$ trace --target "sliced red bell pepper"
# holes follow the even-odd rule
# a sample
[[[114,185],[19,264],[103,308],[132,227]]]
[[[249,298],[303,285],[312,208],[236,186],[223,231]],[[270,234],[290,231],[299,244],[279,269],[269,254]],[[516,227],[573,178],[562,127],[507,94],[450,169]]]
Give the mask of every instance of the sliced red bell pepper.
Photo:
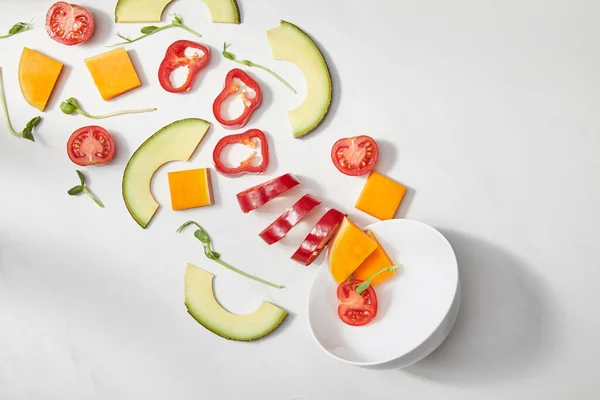
[[[292,256],[292,259],[307,266],[311,264],[327,246],[329,242],[333,237],[339,226],[345,216],[345,214],[335,209],[331,209],[326,212],[310,231],[300,246]]]
[[[226,129],[239,129],[245,126],[250,118],[253,112],[259,107],[262,102],[262,93],[259,84],[241,69],[235,68],[228,72],[225,80],[225,84],[222,92],[218,95],[213,104],[213,113],[218,122]],[[225,99],[236,94],[240,96],[244,105],[244,110],[240,116],[231,120],[223,118],[222,109],[222,105]],[[240,89],[240,82],[254,91],[254,97],[248,97],[246,89]]]
[[[264,172],[267,168],[269,164],[269,152],[267,139],[265,135],[261,130],[255,129],[251,129],[243,133],[225,136],[218,141],[213,152],[213,159],[216,170],[225,175],[234,176],[238,176],[247,173],[259,174]],[[260,146],[260,151],[262,160],[259,165],[254,165],[250,162],[256,155],[255,151],[246,159],[241,162],[238,166],[233,168],[225,166],[220,157],[223,150],[229,145],[239,143],[252,148],[257,148],[257,141]]]
[[[282,239],[287,233],[311,211],[322,202],[309,194],[306,194],[301,198],[290,208],[265,229],[259,235],[266,243],[270,245],[275,243]]]
[[[245,190],[237,194],[237,198],[241,209],[244,213],[247,213],[258,208],[292,188],[300,184],[300,181],[291,174],[288,173],[279,177]]]
[[[164,58],[159,67],[158,76],[161,86],[167,91],[173,93],[182,93],[190,90],[192,85],[199,70],[203,68],[210,60],[210,52],[209,48],[198,43],[185,40],[179,40],[170,45],[167,50]],[[188,67],[188,73],[186,81],[182,86],[177,87],[173,86],[171,79],[171,73],[180,67]],[[199,50],[199,53],[195,52],[185,54],[188,48]]]

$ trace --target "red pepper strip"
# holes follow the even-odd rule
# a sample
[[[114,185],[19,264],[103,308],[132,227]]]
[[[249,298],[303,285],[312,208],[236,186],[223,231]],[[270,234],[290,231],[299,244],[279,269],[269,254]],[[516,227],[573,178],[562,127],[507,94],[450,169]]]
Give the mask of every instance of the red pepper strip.
[[[213,160],[215,164],[215,168],[222,174],[232,176],[238,176],[247,173],[252,173],[259,174],[264,172],[267,168],[269,164],[269,154],[268,143],[265,134],[261,131],[257,129],[252,129],[243,133],[226,136],[220,139],[216,145],[213,154]],[[258,141],[260,144],[260,149],[262,160],[259,165],[254,165],[250,162],[256,155],[255,151],[245,160],[240,163],[238,167],[231,168],[224,165],[220,158],[223,149],[229,145],[239,143],[255,149]]]
[[[330,209],[325,213],[308,234],[300,246],[292,256],[292,259],[307,266],[311,264],[320,254],[326,247],[331,239],[332,239],[340,224],[345,216],[345,214],[335,209]]]
[[[244,71],[236,68],[231,70],[226,76],[224,88],[215,100],[213,104],[213,113],[218,122],[226,129],[239,129],[245,126],[250,118],[253,112],[259,107],[262,102],[262,93],[259,84]],[[240,116],[231,120],[224,119],[222,116],[222,104],[226,98],[235,94],[239,94],[244,104],[244,110]],[[246,90],[240,90],[239,84],[233,80],[239,80],[247,87],[253,90],[255,94],[252,98],[246,97]]]
[[[184,40],[179,40],[170,45],[167,50],[164,58],[159,67],[158,76],[161,86],[167,91],[173,93],[182,93],[190,90],[198,71],[206,65],[210,59],[210,51],[207,47],[195,42]],[[188,73],[186,81],[181,87],[174,87],[171,78],[171,73],[180,67],[188,67]],[[194,53],[189,57],[185,55],[185,51],[189,48],[200,50],[200,54]]]
[[[237,194],[237,198],[241,209],[244,213],[247,213],[258,208],[292,188],[300,184],[300,181],[291,174],[288,173],[279,177],[248,189]]]
[[[313,197],[308,193],[301,198],[290,208],[265,229],[259,235],[266,243],[270,245],[275,243],[282,239],[291,229],[311,211],[321,203],[321,201]]]

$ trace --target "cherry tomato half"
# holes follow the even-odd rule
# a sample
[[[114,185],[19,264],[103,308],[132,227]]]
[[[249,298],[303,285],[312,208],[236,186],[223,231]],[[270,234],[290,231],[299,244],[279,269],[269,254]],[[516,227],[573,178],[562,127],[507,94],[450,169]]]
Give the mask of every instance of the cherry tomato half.
[[[372,171],[378,158],[378,147],[376,141],[370,137],[362,135],[356,137],[339,139],[333,146],[331,153],[331,157],[334,164],[337,169],[344,174],[352,176],[358,176],[366,174]]]
[[[80,166],[97,165],[102,165],[107,163],[113,159],[115,152],[115,144],[111,135],[103,128],[99,126],[87,126],[79,129],[74,132],[69,139],[67,145],[67,152],[69,157],[72,162]]]
[[[355,293],[357,286],[363,281],[355,279],[349,281],[345,281],[340,284],[337,289],[337,296],[339,301],[338,310],[338,317],[345,323],[352,326],[359,326],[366,325],[374,319],[377,313],[378,305],[377,296],[375,291],[371,285],[360,294]]]
[[[95,24],[93,16],[86,8],[76,5],[63,2],[57,2],[51,6],[46,15],[46,29],[49,36],[54,40],[62,44],[70,46],[79,44],[88,40],[94,31]]]

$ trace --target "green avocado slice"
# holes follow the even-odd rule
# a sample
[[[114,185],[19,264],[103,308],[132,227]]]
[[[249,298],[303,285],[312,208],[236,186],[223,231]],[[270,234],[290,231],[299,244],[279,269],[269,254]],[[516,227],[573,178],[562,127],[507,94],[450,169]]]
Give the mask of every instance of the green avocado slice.
[[[164,164],[173,161],[188,161],[210,127],[210,123],[200,119],[191,118],[177,121],[161,129],[145,141],[132,155],[124,171],[122,186],[122,193],[127,209],[135,220],[142,228],[146,227],[154,215],[159,206],[151,193],[151,181],[156,171]]]
[[[223,23],[240,24],[240,15],[239,8],[237,4],[236,0],[202,0],[208,7],[211,14],[212,22],[217,23]]]
[[[162,15],[163,11],[172,0],[118,0],[115,10],[115,22],[119,23],[142,22],[160,22],[162,19]]]
[[[199,323],[207,329],[215,334],[230,340],[243,341],[251,341],[265,336],[277,328],[286,317],[288,313],[284,310],[268,302],[263,302],[254,312],[244,315],[237,315],[225,310],[215,298],[213,288],[214,274],[188,263],[185,274],[185,305],[190,315]]]
[[[307,93],[304,102],[296,109],[289,111],[289,118],[292,126],[294,137],[299,138],[311,132],[323,121],[330,107],[332,94],[332,83],[329,69],[321,52],[312,39],[298,27],[291,23],[282,20],[279,26],[267,31],[267,36],[273,56],[277,59],[291,62],[301,69],[307,82]]]

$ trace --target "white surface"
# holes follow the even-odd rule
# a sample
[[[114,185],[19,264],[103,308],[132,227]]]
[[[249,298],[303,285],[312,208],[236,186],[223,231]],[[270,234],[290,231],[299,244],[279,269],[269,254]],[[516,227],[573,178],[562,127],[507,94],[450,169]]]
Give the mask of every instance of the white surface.
[[[308,310],[309,323],[315,339],[322,348],[336,359],[356,365],[366,366],[382,364],[394,360],[396,365],[408,366],[431,352],[434,348],[428,347],[423,352],[420,348],[438,329],[452,312],[454,302],[461,303],[457,293],[459,281],[456,257],[448,241],[435,229],[421,222],[405,219],[394,219],[373,224],[364,228],[373,232],[394,263],[400,265],[394,277],[375,287],[378,300],[378,312],[375,319],[365,326],[355,327],[345,324],[338,318],[336,296],[337,284],[332,280],[328,265],[323,265],[317,274],[309,295]],[[450,323],[438,335],[447,336],[451,327]]]
[[[180,12],[189,25],[205,34],[201,42],[211,44],[215,57],[190,94],[166,94],[158,84],[155,72],[167,46],[179,38],[194,39],[183,31],[169,30],[129,47],[145,87],[104,104],[82,61],[115,40],[110,1],[81,1],[95,12],[98,30],[90,44],[69,49],[47,38],[42,25],[50,0],[3,0],[0,22],[3,31],[17,21],[35,18],[36,30],[0,42],[0,54],[14,124],[20,128],[38,112],[23,101],[15,76],[22,46],[43,50],[68,64],[34,144],[13,138],[0,126],[0,399],[251,399],[274,400],[376,399],[475,400],[597,398],[600,391],[597,368],[600,345],[598,242],[600,179],[600,59],[598,48],[600,3],[591,0],[557,1],[416,0],[382,1],[300,1],[242,0],[242,26],[212,25],[205,6],[196,0],[176,0],[167,12]],[[307,190],[348,212],[363,226],[375,221],[352,208],[364,180],[342,176],[329,162],[330,145],[341,136],[370,133],[382,145],[378,169],[412,188],[398,215],[423,221],[439,229],[451,242],[459,263],[463,295],[460,313],[450,336],[436,352],[408,369],[368,369],[345,365],[327,356],[311,339],[305,313],[308,292],[317,267],[303,268],[288,259],[310,227],[306,222],[283,243],[267,248],[257,235],[285,207]],[[303,140],[293,140],[285,112],[302,101],[266,73],[250,70],[266,90],[264,103],[249,127],[262,127],[271,139],[274,157],[268,175],[214,180],[217,206],[178,213],[170,212],[166,171],[210,165],[212,147],[225,132],[218,127],[210,132],[190,164],[169,164],[156,176],[155,193],[163,206],[148,230],[141,230],[128,215],[120,195],[121,173],[131,152],[155,130],[181,117],[211,117],[210,106],[232,64],[217,55],[223,40],[233,43],[231,52],[274,68],[303,93],[305,89],[300,70],[271,58],[264,32],[282,18],[299,24],[326,48],[335,83],[335,101],[323,128]],[[274,301],[294,314],[276,333],[257,343],[230,343],[209,333],[186,314],[183,304],[183,271],[189,261],[218,274],[216,293],[233,312],[250,311],[264,298]],[[110,166],[85,169],[92,187],[108,207],[102,211],[90,199],[65,194],[78,180],[64,149],[69,134],[89,120],[60,114],[59,102],[75,95],[89,112],[103,112],[122,108],[159,106],[159,112],[102,121],[120,143],[119,154]],[[285,171],[297,174],[304,184],[285,198],[250,216],[238,211],[234,193]],[[280,291],[249,282],[207,261],[191,232],[175,235],[178,224],[192,218],[202,223],[214,238],[215,247],[227,261],[289,287]],[[134,35],[138,25],[118,26],[123,34]]]

